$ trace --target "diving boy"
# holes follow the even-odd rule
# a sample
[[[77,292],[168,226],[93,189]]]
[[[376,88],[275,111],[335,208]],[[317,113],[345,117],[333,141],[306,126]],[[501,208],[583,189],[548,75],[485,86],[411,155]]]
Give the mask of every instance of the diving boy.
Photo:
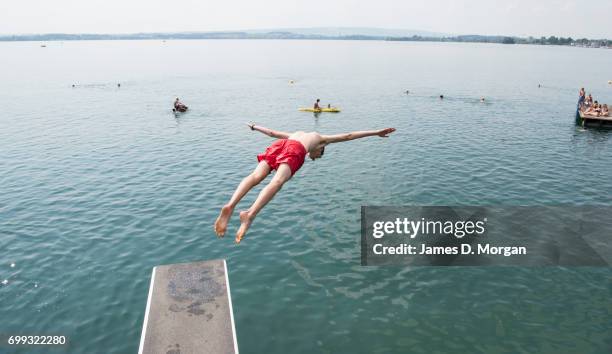
[[[277,131],[252,124],[247,124],[252,130],[260,132],[274,138],[278,139],[266,149],[264,153],[257,155],[259,163],[252,173],[243,179],[226,205],[222,207],[220,214],[213,226],[218,237],[223,237],[226,231],[229,220],[236,205],[251,189],[262,181],[270,174],[271,170],[276,170],[276,173],[268,185],[264,187],[255,201],[249,209],[240,212],[240,227],[236,235],[236,244],[242,240],[255,217],[261,210],[275,195],[282,187],[299,169],[303,164],[307,154],[313,161],[323,156],[325,148],[328,144],[343,142],[371,136],[377,136],[385,138],[396,130],[393,128],[387,128],[379,130],[363,131],[332,135],[323,135],[316,132],[309,132],[297,131],[292,133]]]

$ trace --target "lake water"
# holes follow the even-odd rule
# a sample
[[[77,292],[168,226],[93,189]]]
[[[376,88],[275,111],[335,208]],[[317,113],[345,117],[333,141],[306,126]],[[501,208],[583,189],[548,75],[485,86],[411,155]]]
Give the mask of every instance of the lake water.
[[[128,41],[49,42],[44,49],[37,42],[0,43],[0,280],[9,281],[0,287],[0,333],[63,334],[70,338],[69,353],[135,353],[138,347],[151,270],[154,265],[219,258],[228,260],[239,347],[243,353],[389,352],[438,353],[607,353],[611,345],[612,286],[609,268],[361,268],[359,247],[360,205],[612,205],[612,131],[584,130],[573,124],[578,90],[583,85],[598,100],[612,104],[612,50],[557,47],[408,42],[219,40],[215,41]],[[255,156],[271,142],[270,138],[250,131],[243,123],[250,121],[281,130],[314,130],[331,133],[391,126],[398,129],[389,139],[372,138],[328,147],[322,160],[309,161],[260,214],[241,245],[232,244],[238,221],[235,215],[226,238],[218,241],[211,228],[221,206],[227,201],[237,184],[256,164]],[[296,110],[318,99],[344,109],[340,114],[315,116]],[[175,118],[170,107],[176,96],[192,108],[188,113]],[[249,207],[260,188],[246,197],[238,208]],[[46,348],[34,352],[63,352]]]

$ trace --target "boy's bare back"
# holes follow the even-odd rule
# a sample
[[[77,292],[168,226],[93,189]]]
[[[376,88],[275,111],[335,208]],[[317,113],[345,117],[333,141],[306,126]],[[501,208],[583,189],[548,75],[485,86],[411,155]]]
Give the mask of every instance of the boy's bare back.
[[[288,138],[292,140],[299,141],[307,149],[305,150],[309,152],[315,149],[322,147],[323,143],[322,142],[322,137],[319,133],[315,132],[309,132],[297,131],[290,134]]]

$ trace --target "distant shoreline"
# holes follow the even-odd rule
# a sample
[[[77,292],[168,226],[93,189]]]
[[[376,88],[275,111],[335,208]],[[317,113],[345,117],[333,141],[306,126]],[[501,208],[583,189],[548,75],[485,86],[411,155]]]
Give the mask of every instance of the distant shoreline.
[[[351,35],[328,35],[304,34],[289,32],[267,32],[263,33],[241,32],[185,32],[181,33],[147,33],[125,34],[61,34],[0,35],[0,42],[35,41],[42,42],[55,41],[102,40],[163,40],[240,39],[315,40],[347,40],[433,42],[485,43],[570,46],[596,48],[605,48],[612,49],[612,40],[604,39],[578,39],[558,37],[553,36],[536,38],[532,37],[525,38],[521,37],[472,35],[444,36],[424,36],[416,35],[405,37],[399,36]]]

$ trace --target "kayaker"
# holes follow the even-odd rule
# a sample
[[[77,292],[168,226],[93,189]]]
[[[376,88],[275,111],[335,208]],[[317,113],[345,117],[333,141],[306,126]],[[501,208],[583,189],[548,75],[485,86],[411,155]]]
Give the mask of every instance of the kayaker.
[[[272,170],[276,170],[276,174],[268,185],[264,187],[255,201],[249,209],[240,212],[240,218],[241,226],[237,232],[235,242],[239,243],[245,235],[253,220],[261,210],[275,195],[282,187],[302,166],[307,155],[314,160],[322,157],[326,146],[329,144],[343,142],[373,136],[385,138],[396,130],[392,128],[368,131],[359,131],[348,133],[332,135],[323,135],[316,132],[297,131],[292,133],[277,131],[252,124],[247,124],[251,130],[260,132],[271,137],[278,139],[267,148],[264,153],[257,155],[259,163],[252,173],[243,179],[226,205],[222,207],[221,211],[214,225],[214,230],[218,237],[223,237],[226,231],[229,220],[235,207],[248,192],[266,178]]]

